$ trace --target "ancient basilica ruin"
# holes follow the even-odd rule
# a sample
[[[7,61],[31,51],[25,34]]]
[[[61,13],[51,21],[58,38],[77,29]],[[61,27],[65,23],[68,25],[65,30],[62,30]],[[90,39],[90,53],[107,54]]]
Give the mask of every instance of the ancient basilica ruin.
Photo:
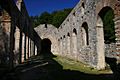
[[[0,18],[1,28],[3,32],[0,36],[2,37],[0,41],[0,48],[4,53],[8,53],[9,55],[8,57],[10,61],[9,65],[14,66],[13,63],[18,64],[22,63],[23,62],[32,56],[40,54],[41,50],[41,40],[45,38],[48,38],[51,42],[52,43],[51,50],[53,54],[64,56],[90,65],[91,66],[98,69],[104,69],[106,65],[105,62],[105,56],[110,57],[114,57],[118,59],[119,59],[120,55],[120,0],[80,0],[79,2],[74,8],[64,21],[59,28],[55,28],[53,25],[49,24],[48,23],[46,27],[43,23],[34,29],[33,28],[23,0],[17,0],[16,3],[12,0],[1,0],[0,3],[1,7],[0,14]],[[104,33],[104,22],[102,18],[107,12],[109,10],[113,11],[114,19],[113,17],[115,31],[116,41],[115,43],[105,44]],[[7,46],[4,45],[8,44],[7,45]],[[6,35],[7,37],[4,36]],[[5,39],[2,38],[4,37]]]
[[[105,68],[105,56],[110,57],[116,57],[118,60],[120,56],[119,54],[120,50],[119,36],[120,18],[120,1],[118,0],[80,0],[80,1],[71,12],[64,21],[58,29],[53,27],[52,25],[48,24],[47,27],[43,24],[40,25],[36,28],[35,29],[36,31],[42,39],[45,38],[47,38],[51,40],[52,44],[52,52],[55,54],[71,58],[72,59],[86,63],[98,69],[102,69]],[[103,16],[108,12],[106,11],[111,10],[115,13],[113,13],[114,17],[113,19],[115,26],[115,31],[116,41],[115,43],[105,44],[104,33],[104,23],[102,19],[102,15]]]

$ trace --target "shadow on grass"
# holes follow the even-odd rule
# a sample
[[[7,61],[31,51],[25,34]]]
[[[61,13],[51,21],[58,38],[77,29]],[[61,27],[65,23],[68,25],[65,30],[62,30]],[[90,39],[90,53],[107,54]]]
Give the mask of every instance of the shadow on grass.
[[[53,61],[53,57],[57,57],[55,56],[51,53],[51,43],[49,39],[44,39],[42,40],[46,40],[41,42],[43,43],[42,46],[42,51],[40,57],[37,57],[36,55],[36,59],[32,59],[27,62],[16,67],[12,72],[8,74],[2,79],[0,79],[1,80],[113,80],[113,75],[109,74],[93,75],[95,74],[87,74],[79,71],[71,70],[64,70],[62,66],[57,62],[54,59]]]

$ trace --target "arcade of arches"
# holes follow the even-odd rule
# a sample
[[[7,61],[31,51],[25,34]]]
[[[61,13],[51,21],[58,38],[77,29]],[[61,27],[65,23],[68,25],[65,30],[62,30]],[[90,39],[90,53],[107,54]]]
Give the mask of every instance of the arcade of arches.
[[[39,36],[43,36],[43,35],[48,38],[53,42],[52,45],[57,47],[54,47],[53,49],[55,54],[68,57],[69,58],[86,63],[98,69],[104,69],[106,65],[105,62],[105,56],[108,57],[114,57],[118,59],[120,59],[120,40],[120,32],[119,34],[120,28],[120,7],[117,5],[120,5],[120,1],[116,0],[95,0],[97,1],[92,0],[86,1],[88,0],[81,0],[71,12],[65,20],[58,29],[54,28],[51,28],[51,24],[50,26],[49,23],[47,28],[45,28],[45,25],[40,25],[36,28],[35,29],[39,35]],[[47,37],[49,35],[52,37]],[[45,35],[43,34],[47,34],[47,36]],[[51,39],[49,38],[54,37]],[[52,32],[49,31],[53,30],[52,31]]]
[[[80,0],[79,2],[74,8],[68,16],[63,22],[60,26],[59,28],[55,28],[54,26],[50,24],[46,24],[46,25],[42,24],[37,27],[33,29],[31,21],[29,20],[29,16],[25,7],[24,1],[22,0],[17,0],[17,6],[15,6],[15,2],[11,0],[7,2],[2,0],[0,3],[1,7],[0,12],[1,27],[3,32],[2,35],[7,36],[5,37],[1,36],[0,49],[4,52],[10,54],[9,58],[12,63],[18,64],[23,62],[30,57],[34,55],[40,54],[42,48],[40,47],[46,47],[46,43],[45,45],[41,44],[41,39],[46,39],[50,40],[51,44],[49,51],[50,50],[55,54],[68,57],[77,61],[80,61],[84,63],[88,64],[93,67],[99,69],[104,69],[106,65],[105,64],[105,56],[110,57],[114,57],[118,59],[120,59],[120,6],[120,1],[118,0]],[[1,44],[3,40],[5,44]],[[7,40],[5,43],[4,39],[5,40]],[[4,45],[9,44],[6,46]],[[9,5],[4,5],[7,4]]]

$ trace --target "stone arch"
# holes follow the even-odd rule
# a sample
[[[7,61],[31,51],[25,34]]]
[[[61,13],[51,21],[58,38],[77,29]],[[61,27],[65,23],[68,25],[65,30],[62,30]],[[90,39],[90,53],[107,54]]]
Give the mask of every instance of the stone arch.
[[[85,46],[89,45],[89,38],[88,29],[88,25],[85,21],[82,25],[82,40],[83,46]]]
[[[71,50],[72,48],[72,53],[74,56],[74,58],[77,58],[77,53],[76,55],[77,51],[77,31],[74,27],[72,34],[72,43],[71,44],[72,46]]]
[[[115,38],[114,38],[111,40],[110,41],[111,35],[113,37],[114,36],[115,37],[115,29],[114,25],[115,27],[114,23],[113,18],[114,20],[114,12],[112,8],[108,6],[104,7],[103,7],[98,14],[97,19],[96,29],[97,33],[97,59],[98,57],[97,68],[100,69],[104,69],[105,67],[105,43],[108,44],[110,44],[112,40],[112,42],[115,42]],[[110,30],[114,31],[110,33]]]
[[[105,7],[103,7],[98,14],[101,19],[102,19],[104,32],[104,41],[106,44],[115,43],[115,29],[114,16],[114,11],[111,7],[107,6]],[[111,32],[111,30],[112,30],[112,31]]]
[[[54,36],[48,33],[45,34],[43,33],[40,35],[42,39],[47,38],[52,42],[51,47],[51,52],[54,54],[58,54],[59,49],[60,51],[60,46],[57,46],[61,44],[59,44],[61,40],[57,41],[59,40]]]
[[[51,47],[52,43],[50,39],[48,38],[44,38],[45,39],[42,39],[41,44],[41,48],[42,52],[45,52],[43,53],[47,52],[51,52]]]

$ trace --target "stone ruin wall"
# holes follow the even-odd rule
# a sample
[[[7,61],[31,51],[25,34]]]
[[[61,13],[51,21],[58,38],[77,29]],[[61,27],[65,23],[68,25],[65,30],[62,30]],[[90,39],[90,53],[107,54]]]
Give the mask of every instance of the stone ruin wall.
[[[80,0],[80,1],[60,26],[58,29],[52,29],[51,27],[45,28],[45,26],[41,25],[37,27],[36,30],[41,37],[46,37],[51,38],[51,42],[53,39],[53,44],[58,46],[56,49],[54,48],[59,54],[59,55],[68,57],[77,61],[80,61],[94,67],[98,69],[101,69],[105,67],[105,55],[110,57],[114,57],[113,55],[109,55],[113,53],[118,54],[119,54],[119,45],[115,45],[118,44],[119,44],[120,37],[119,36],[120,20],[120,7],[117,5],[120,5],[120,1],[116,0]],[[98,15],[102,9],[106,8],[104,7],[109,7],[114,10],[115,18],[114,20],[115,22],[116,40],[116,44],[105,45],[104,43],[103,28],[103,24],[101,19],[99,15]],[[41,29],[40,27],[41,26]],[[53,37],[55,38],[52,38]]]
[[[41,38],[42,39],[48,38],[51,42],[52,43],[51,48],[51,52],[54,54],[58,54],[59,46],[58,48],[59,45],[57,39],[57,37],[58,33],[57,28],[56,28],[52,25],[51,24],[47,24],[47,28],[45,25],[46,24],[43,24],[39,25],[39,26],[35,28],[35,30]]]

